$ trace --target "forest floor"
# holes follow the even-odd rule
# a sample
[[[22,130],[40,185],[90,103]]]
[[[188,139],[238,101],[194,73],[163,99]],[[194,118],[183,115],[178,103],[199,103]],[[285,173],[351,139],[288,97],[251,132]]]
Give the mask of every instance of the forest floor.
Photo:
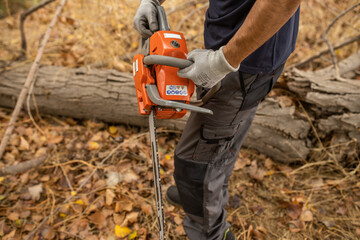
[[[13,165],[47,153],[47,158],[41,166],[21,174],[0,177],[0,239],[24,239],[34,233],[33,239],[158,239],[155,206],[152,181],[152,167],[148,132],[146,128],[100,122],[95,119],[83,120],[34,113],[36,126],[27,114],[21,113],[3,159],[0,163],[0,168]],[[331,150],[338,146],[315,149],[313,156],[305,162],[288,165],[281,164],[251,149],[241,149],[229,186],[230,198],[227,217],[238,239],[360,239],[360,190],[359,155],[354,164],[338,163],[331,158]],[[131,0],[83,0],[68,2],[52,34],[41,63],[69,67],[87,66],[92,67],[113,68],[125,72],[131,72],[131,56],[138,48],[139,36],[132,28],[132,20],[139,2]],[[322,36],[334,18],[358,1],[335,1],[308,0],[303,2],[301,9],[300,30],[296,49],[289,60],[287,66],[295,64],[328,47]],[[187,40],[189,51],[203,46],[203,22],[207,4],[204,0],[192,1],[168,0],[165,5],[172,29],[183,32]],[[7,17],[0,19],[0,66],[6,70],[7,62],[16,60],[20,53],[19,11],[4,7]],[[28,17],[25,25],[28,45],[27,60],[16,64],[20,65],[34,60],[41,39],[55,11],[58,2],[54,2]],[[181,132],[169,129],[158,129],[161,175],[163,191],[173,184],[173,153]],[[334,25],[329,33],[329,40],[335,45],[358,34],[360,24],[359,7]],[[168,239],[186,239],[182,224],[184,211],[165,202],[165,220]],[[0,108],[0,138],[4,133],[13,109]],[[359,49],[356,42],[336,51],[336,58],[342,59]],[[307,64],[306,69],[313,70],[332,63],[328,55]]]

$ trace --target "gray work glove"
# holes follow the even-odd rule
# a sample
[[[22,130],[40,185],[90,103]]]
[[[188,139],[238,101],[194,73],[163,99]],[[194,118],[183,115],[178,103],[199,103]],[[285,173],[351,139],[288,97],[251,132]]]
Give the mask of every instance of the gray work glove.
[[[140,33],[142,37],[147,38],[149,38],[152,34],[158,30],[159,26],[158,27],[157,11],[156,6],[160,4],[158,0],[141,0],[141,3],[134,18],[133,23],[133,27]]]
[[[207,88],[211,88],[224,78],[228,73],[237,71],[240,67],[235,68],[230,65],[226,59],[223,53],[223,47],[216,51],[203,49],[197,49],[191,52],[187,56],[188,60],[195,62],[188,67],[178,70],[178,75],[179,77],[191,79],[197,86],[201,86]]]

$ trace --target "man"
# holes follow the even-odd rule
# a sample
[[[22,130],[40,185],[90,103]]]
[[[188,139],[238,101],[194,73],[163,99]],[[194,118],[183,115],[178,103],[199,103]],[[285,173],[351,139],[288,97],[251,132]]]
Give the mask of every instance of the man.
[[[226,212],[225,207],[229,199],[227,187],[229,179],[241,145],[256,113],[257,106],[264,97],[270,91],[283,70],[285,62],[294,49],[298,30],[300,0],[209,0],[210,4],[206,14],[204,37],[206,49],[196,49],[188,54],[188,59],[194,62],[191,66],[177,71],[180,77],[192,79],[197,86],[198,96],[202,96],[213,86],[221,80],[221,89],[203,106],[215,112],[212,116],[196,113],[191,114],[175,151],[175,169],[174,176],[176,185],[169,188],[166,193],[166,197],[170,203],[181,205],[186,213],[183,224],[189,239],[194,240],[224,240],[236,239],[230,228],[230,224],[226,222]],[[156,16],[156,5],[161,3],[157,0],[142,0],[134,20],[134,26],[143,37],[148,37],[159,28]]]

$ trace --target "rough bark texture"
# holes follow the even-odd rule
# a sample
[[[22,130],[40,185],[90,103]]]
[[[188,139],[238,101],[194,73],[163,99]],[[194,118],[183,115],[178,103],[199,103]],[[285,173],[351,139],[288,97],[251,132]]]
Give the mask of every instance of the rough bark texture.
[[[85,68],[72,69],[62,67],[46,66],[42,66],[39,70],[34,91],[38,107],[40,112],[44,113],[67,116],[77,118],[97,119],[109,122],[130,124],[142,126],[147,126],[148,122],[148,118],[139,115],[137,106],[136,95],[132,78],[130,74],[112,70],[101,70]],[[23,85],[24,79],[29,70],[29,65],[26,65],[0,74],[0,105],[6,107],[12,108]],[[185,125],[185,119],[178,121],[159,121],[159,126],[167,126],[180,129]]]
[[[314,72],[306,72],[295,70],[289,72],[289,80],[288,85],[290,90],[300,96],[304,102],[309,103],[309,109],[314,119],[314,124],[322,139],[332,133],[347,135],[349,139],[356,139],[360,143],[360,80],[350,79],[355,76],[355,72],[360,66],[360,50],[339,64],[340,74],[345,78],[335,79],[335,71],[330,67]]]
[[[295,105],[290,102],[284,104],[283,97],[268,98],[260,104],[252,126],[244,143],[244,146],[256,149],[260,152],[265,154],[279,161],[286,162],[291,162],[299,160],[304,160],[310,152],[307,139],[310,129],[310,125],[308,121],[295,114]]]
[[[131,75],[112,70],[99,70],[86,68],[70,69],[62,67],[42,66],[39,71],[34,92],[40,112],[44,113],[81,118],[97,119],[109,122],[130,124],[141,126],[148,126],[148,118],[139,116],[133,83]],[[357,138],[360,142],[360,81],[347,79],[336,80],[334,72],[331,67],[314,72],[305,72],[295,69],[287,71],[288,85],[290,90],[300,98],[312,120],[315,127],[323,139],[335,132],[345,135],[349,138]],[[303,111],[291,98],[284,96],[276,97],[267,97],[260,105],[255,120],[243,146],[253,148],[275,159],[284,162],[290,162],[307,159],[316,142],[311,125]],[[13,107],[23,84],[24,79],[29,70],[29,65],[0,73],[0,106],[7,107]],[[339,64],[344,77],[353,77],[354,71],[360,67],[360,54],[358,53]],[[158,126],[166,126],[171,128],[182,129],[186,121],[186,117],[179,120],[165,120],[156,122]]]

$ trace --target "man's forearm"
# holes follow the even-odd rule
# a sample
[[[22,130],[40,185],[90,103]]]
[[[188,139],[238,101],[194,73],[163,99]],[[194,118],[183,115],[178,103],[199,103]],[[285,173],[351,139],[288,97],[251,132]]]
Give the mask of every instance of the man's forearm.
[[[291,17],[299,7],[301,0],[257,0],[253,6],[243,24],[238,31],[223,49],[224,54],[229,63],[233,66],[236,67],[249,55],[262,45],[278,31]]]

